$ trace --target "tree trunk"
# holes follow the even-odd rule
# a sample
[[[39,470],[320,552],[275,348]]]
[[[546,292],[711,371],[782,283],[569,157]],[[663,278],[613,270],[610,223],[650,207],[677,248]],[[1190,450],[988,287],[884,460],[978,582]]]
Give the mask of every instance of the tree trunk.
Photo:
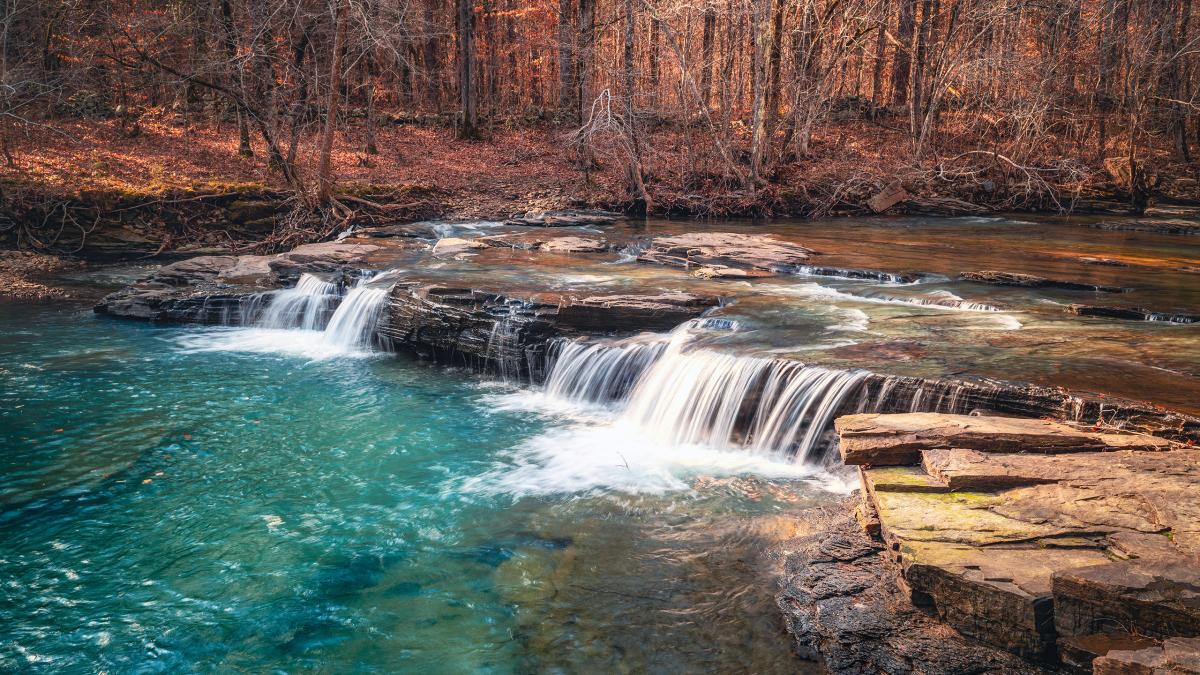
[[[702,105],[707,107],[711,100],[712,73],[715,66],[713,59],[713,46],[716,23],[716,17],[715,10],[710,6],[706,6],[703,14],[701,79]]]
[[[586,120],[586,115],[591,105],[589,85],[595,41],[596,27],[596,0],[579,0],[579,32],[578,49],[575,61],[575,84],[577,91],[577,121],[581,126]]]
[[[884,102],[882,91],[882,79],[887,31],[891,5],[890,0],[883,0],[877,33],[873,62],[871,97],[873,107],[881,106]]]
[[[571,15],[571,0],[559,0],[558,34],[559,98],[558,106],[560,114],[564,114],[568,111],[575,111],[579,105],[574,100],[576,92],[575,77],[576,72],[575,55],[575,42],[573,38]]]
[[[318,173],[318,196],[321,203],[329,203],[331,199],[333,179],[331,167],[331,155],[339,107],[342,82],[342,53],[345,40],[348,9],[346,0],[337,0],[336,24],[330,73],[329,98],[324,126],[321,137]]]
[[[475,89],[476,81],[476,72],[474,39],[475,17],[472,0],[458,0],[458,79],[461,116],[458,134],[460,138],[473,139],[479,137],[477,105]]]
[[[892,90],[892,102],[896,105],[903,105],[908,101],[910,72],[912,63],[911,50],[915,33],[916,7],[919,0],[899,0],[899,14],[896,39],[898,43],[894,48],[891,78]]]
[[[635,199],[641,202],[642,210],[648,213],[652,208],[652,201],[645,187],[641,162],[640,131],[635,117],[634,102],[636,91],[636,82],[634,62],[635,27],[636,17],[633,0],[625,0],[625,27],[623,57],[623,69],[625,114],[630,156],[628,170],[628,176]]]
[[[242,85],[242,79],[238,77],[235,63],[237,48],[237,41],[230,0],[221,0],[221,7],[223,38],[223,43],[230,70],[228,75],[230,89],[240,89],[245,96],[245,89]],[[247,157],[253,157],[253,150],[250,143],[249,127],[246,112],[240,104],[235,103],[235,108],[238,126],[239,140],[238,154]]]

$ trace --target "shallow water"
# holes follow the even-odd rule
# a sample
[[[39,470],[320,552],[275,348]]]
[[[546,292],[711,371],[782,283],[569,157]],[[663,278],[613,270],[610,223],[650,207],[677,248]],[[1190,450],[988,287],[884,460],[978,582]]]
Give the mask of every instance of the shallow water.
[[[157,327],[98,318],[78,303],[0,306],[0,581],[0,671],[85,672],[176,671],[649,672],[798,672],[810,667],[792,658],[761,552],[797,531],[796,510],[830,504],[849,491],[853,474],[832,474],[788,456],[796,411],[866,368],[886,374],[1005,378],[1147,400],[1200,413],[1200,326],[1079,318],[1063,311],[1073,301],[1200,312],[1200,246],[1193,238],[1091,229],[1053,219],[965,218],[940,220],[878,219],[772,224],[650,222],[562,233],[602,235],[618,249],[605,254],[551,255],[498,248],[449,260],[412,249],[381,251],[371,271],[395,270],[339,297],[292,298],[323,317],[283,316],[246,328]],[[555,289],[573,294],[663,289],[705,292],[726,300],[667,364],[631,386],[586,378],[587,367],[616,367],[603,359],[544,387],[516,386],[376,353],[360,331],[374,319],[376,288],[400,279],[477,286],[495,291]],[[818,265],[922,273],[917,284],[796,275],[751,281],[692,279],[684,270],[636,263],[631,255],[649,236],[698,229],[768,232],[819,250]],[[954,280],[960,271],[998,269],[1135,289],[1123,294],[990,287]],[[781,407],[761,406],[756,437],[736,439],[729,428],[742,409],[725,405],[728,391],[777,373]],[[125,283],[147,269],[128,265],[77,274],[79,287]],[[512,229],[493,222],[430,227],[433,236],[480,236]],[[822,367],[783,373],[765,359],[778,355]],[[1121,260],[1128,267],[1088,264],[1083,258]],[[640,337],[637,345],[663,343],[661,335]]]
[[[55,672],[236,670],[465,672],[750,670],[793,673],[797,668],[754,553],[793,531],[791,509],[827,502],[845,486],[787,461],[641,444],[611,424],[610,410],[547,402],[542,395],[399,359],[317,348],[320,332],[157,327],[100,319],[78,304],[0,306],[0,574],[6,589],[0,608],[0,670]]]
[[[459,285],[471,282],[502,290],[555,288],[579,294],[651,288],[704,292],[725,297],[728,305],[714,314],[738,320],[743,329],[709,341],[726,349],[762,356],[786,356],[809,363],[841,368],[866,368],[897,375],[991,377],[1134,399],[1200,414],[1200,324],[1174,324],[1079,317],[1065,311],[1073,303],[1147,308],[1158,311],[1200,314],[1200,237],[1087,228],[1096,217],[1054,218],[1021,215],[1012,217],[836,219],[827,221],[709,222],[651,220],[604,228],[564,228],[561,233],[600,237],[630,250],[654,236],[702,230],[766,233],[819,251],[812,261],[820,266],[920,273],[918,284],[891,284],[867,280],[795,275],[749,281],[696,279],[679,269],[638,263],[624,253],[558,255],[503,249],[413,267],[409,277]],[[956,280],[961,271],[998,270],[1132,289],[1126,293],[999,287]],[[493,224],[486,234],[506,229]],[[1098,259],[1126,265],[1095,264]]]

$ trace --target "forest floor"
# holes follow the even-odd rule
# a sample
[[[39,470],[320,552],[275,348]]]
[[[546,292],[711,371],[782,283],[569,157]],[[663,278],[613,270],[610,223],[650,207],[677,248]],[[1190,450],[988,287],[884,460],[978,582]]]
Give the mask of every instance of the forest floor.
[[[587,186],[563,148],[566,142],[559,131],[543,128],[496,132],[486,141],[463,141],[455,138],[452,129],[408,125],[380,127],[377,139],[378,155],[365,154],[365,132],[359,127],[337,135],[333,156],[334,173],[340,186],[411,186],[437,192],[440,210],[449,216],[465,218],[505,216],[535,208],[555,208],[576,200],[611,202],[616,198],[603,171]],[[86,191],[110,191],[133,196],[150,196],[180,190],[220,190],[232,187],[283,187],[280,175],[269,169],[260,139],[253,137],[254,157],[239,156],[235,125],[186,124],[167,115],[142,117],[139,135],[129,138],[115,119],[61,121],[14,136],[9,148],[14,160],[0,168],[0,180],[15,181],[65,195]],[[298,161],[303,179],[315,163],[314,142],[301,143]]]
[[[116,118],[60,120],[8,129],[0,163],[0,246],[88,257],[107,233],[107,250],[139,255],[217,247],[278,250],[344,230],[346,221],[319,220],[316,225],[283,225],[295,203],[280,174],[268,168],[262,140],[252,135],[253,157],[238,155],[236,124],[187,119],[171,111],[151,110],[139,116],[134,134],[129,123]],[[996,211],[1123,211],[1129,204],[1101,157],[1071,158],[1068,143],[1040,149],[1039,169],[1022,167],[996,152],[976,150],[969,134],[948,134],[937,152],[916,160],[900,118],[830,122],[814,133],[808,156],[787,158],[754,189],[730,173],[744,172],[744,151],[731,147],[732,171],[703,128],[656,127],[646,133],[642,161],[654,215],[718,217],[781,216],[816,218],[873,213],[868,203],[883,191],[903,194],[889,214],[959,215]],[[567,126],[496,124],[482,140],[459,140],[447,125],[381,123],[377,135],[378,154],[366,154],[366,130],[357,118],[337,133],[332,159],[337,188],[365,222],[422,219],[496,219],[538,210],[587,207],[623,210],[632,206],[619,142],[597,143],[586,170]],[[1160,194],[1198,199],[1198,166],[1173,165],[1164,157],[1150,157]],[[316,131],[300,138],[296,165],[303,185],[315,184]],[[250,203],[249,216],[234,218],[232,208]],[[252,215],[265,203],[269,217]]]
[[[858,119],[827,124],[814,134],[809,156],[784,162],[761,189],[748,192],[740,182],[718,175],[720,160],[701,130],[657,130],[650,133],[643,165],[656,212],[721,216],[758,214],[817,216],[837,215],[865,209],[864,202],[896,179],[931,212],[955,200],[989,209],[1057,208],[1057,204],[1032,195],[1023,180],[1030,174],[996,159],[985,161],[969,142],[947,143],[941,154],[915,160],[910,154],[908,137],[897,119],[874,122]],[[336,136],[333,158],[335,178],[344,190],[363,186],[412,187],[436,196],[435,213],[446,218],[494,218],[531,210],[588,205],[617,208],[630,204],[623,174],[623,158],[599,152],[590,171],[583,171],[567,127],[544,125],[493,128],[482,141],[458,140],[447,126],[381,124],[377,136],[378,155],[365,154],[366,135],[361,123],[349,125]],[[118,119],[57,120],[44,126],[28,126],[8,134],[9,161],[0,165],[0,181],[38,187],[41,192],[67,196],[84,191],[108,191],[133,196],[152,196],[179,190],[218,191],[234,186],[283,187],[279,173],[269,170],[260,138],[253,136],[254,157],[239,156],[235,124],[190,121],[169,111],[152,111],[140,116],[137,135],[130,137]],[[1055,186],[1069,197],[1114,192],[1101,158],[1071,160],[1072,180]],[[300,142],[297,164],[302,178],[312,183],[316,140],[310,133]],[[1197,167],[1158,165],[1172,179],[1197,174]],[[1044,164],[1063,163],[1063,151],[1048,149]]]

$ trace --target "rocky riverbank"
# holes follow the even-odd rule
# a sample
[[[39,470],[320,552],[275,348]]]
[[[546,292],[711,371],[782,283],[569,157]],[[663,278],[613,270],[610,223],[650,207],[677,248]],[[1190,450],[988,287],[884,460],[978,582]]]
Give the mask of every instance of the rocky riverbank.
[[[935,617],[962,635],[1045,668],[1104,673],[1193,673],[1200,653],[1200,540],[1200,508],[1193,496],[1200,477],[1200,450],[1136,434],[1100,433],[1042,420],[928,414],[850,415],[837,420],[843,462],[860,467],[861,502],[856,508],[858,528],[836,517],[827,535],[794,544],[786,554],[788,570],[779,599],[799,648],[817,652],[833,672],[912,671],[914,655],[925,672],[959,672],[978,653],[951,640],[946,650],[930,652],[920,640],[907,635],[877,655],[846,648],[878,613],[889,630],[920,611],[922,617]],[[1017,672],[1009,659],[990,654],[974,672]],[[864,619],[837,610],[848,602],[873,608]],[[878,659],[905,657],[905,668],[886,668]]]

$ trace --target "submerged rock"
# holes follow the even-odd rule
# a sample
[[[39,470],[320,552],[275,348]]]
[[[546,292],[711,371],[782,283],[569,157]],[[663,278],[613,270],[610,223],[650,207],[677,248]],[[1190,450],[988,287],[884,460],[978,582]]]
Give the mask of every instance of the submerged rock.
[[[554,211],[532,211],[520,216],[515,216],[505,221],[505,225],[541,227],[561,227],[607,225],[615,223],[624,218],[623,214],[598,210],[556,210]]]
[[[1088,316],[1140,321],[1191,324],[1200,321],[1200,315],[1181,313],[1159,312],[1143,308],[1096,306],[1097,305],[1071,304],[1068,309],[1072,313],[1082,316]]]
[[[800,245],[778,240],[768,235],[753,235],[717,232],[702,232],[655,238],[649,243],[649,247],[638,257],[638,261],[685,267],[697,266],[717,270],[728,268],[776,273],[787,267],[803,264],[815,252]]]
[[[1145,219],[1101,222],[1091,224],[1090,227],[1107,230],[1126,231],[1141,231],[1161,234],[1184,235],[1200,235],[1200,223],[1194,220],[1149,218]]]
[[[1038,288],[1051,288],[1067,290],[1076,290],[1113,293],[1124,293],[1133,290],[1128,288],[1092,284],[1083,282],[1056,280],[1028,274],[986,270],[988,271],[962,272],[958,277],[963,280],[993,285]]]

